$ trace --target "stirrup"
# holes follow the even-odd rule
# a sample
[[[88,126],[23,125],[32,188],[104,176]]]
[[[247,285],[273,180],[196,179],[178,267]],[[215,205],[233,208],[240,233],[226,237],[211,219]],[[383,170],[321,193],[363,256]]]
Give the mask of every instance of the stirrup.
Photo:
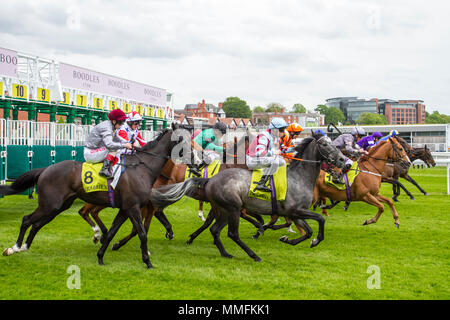
[[[113,179],[114,177],[111,172],[112,166],[111,162],[110,161],[105,159],[103,163],[103,167],[102,168],[99,172],[99,175],[104,177],[107,179]]]

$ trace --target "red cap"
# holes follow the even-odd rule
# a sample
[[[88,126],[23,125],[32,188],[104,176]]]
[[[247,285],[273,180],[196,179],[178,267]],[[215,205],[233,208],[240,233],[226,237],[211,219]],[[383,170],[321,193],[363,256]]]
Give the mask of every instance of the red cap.
[[[116,110],[112,110],[108,115],[108,119],[112,121],[113,120],[120,121],[124,121],[127,119],[126,115],[123,111],[119,109],[114,109]]]

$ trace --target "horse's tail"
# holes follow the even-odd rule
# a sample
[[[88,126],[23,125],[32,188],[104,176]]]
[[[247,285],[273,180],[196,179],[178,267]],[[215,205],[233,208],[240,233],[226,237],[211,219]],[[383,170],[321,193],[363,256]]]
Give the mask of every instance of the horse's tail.
[[[40,168],[38,169],[31,170],[25,173],[20,176],[10,185],[4,185],[0,186],[0,195],[12,195],[20,193],[34,186],[38,181],[40,174],[47,168]]]
[[[199,192],[199,190],[204,190],[204,187],[209,179],[203,178],[192,178],[180,183],[164,186],[156,189],[152,189],[150,200],[154,206],[160,208],[164,208],[180,200],[185,195],[193,198],[199,200],[208,201],[204,192]]]

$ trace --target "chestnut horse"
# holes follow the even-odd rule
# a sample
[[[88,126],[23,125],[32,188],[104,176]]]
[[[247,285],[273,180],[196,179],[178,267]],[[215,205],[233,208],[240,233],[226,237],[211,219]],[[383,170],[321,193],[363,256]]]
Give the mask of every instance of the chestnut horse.
[[[359,161],[359,167],[360,171],[350,188],[350,199],[348,199],[347,190],[340,190],[325,183],[325,172],[321,170],[319,177],[314,190],[313,204],[319,203],[322,199],[326,197],[333,201],[362,201],[378,208],[376,216],[371,219],[365,221],[363,225],[367,225],[372,223],[376,223],[380,216],[384,211],[384,207],[382,203],[387,203],[392,212],[397,229],[400,226],[398,214],[393,204],[392,200],[380,194],[379,191],[381,184],[382,175],[385,170],[388,161],[399,162],[404,168],[408,167],[411,163],[405,150],[395,137],[380,143],[370,149],[368,154],[361,157]]]

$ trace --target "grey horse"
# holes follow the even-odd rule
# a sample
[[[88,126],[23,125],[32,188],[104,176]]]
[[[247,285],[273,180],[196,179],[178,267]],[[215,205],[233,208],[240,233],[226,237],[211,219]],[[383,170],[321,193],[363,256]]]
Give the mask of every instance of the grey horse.
[[[232,258],[226,251],[220,239],[220,232],[228,223],[228,236],[235,242],[252,258],[256,261],[262,260],[240,239],[238,231],[241,212],[243,208],[248,212],[264,215],[273,215],[272,204],[267,201],[248,197],[252,174],[250,170],[240,169],[228,169],[209,179],[194,178],[181,183],[152,190],[151,199],[154,206],[161,208],[165,207],[179,200],[185,195],[195,198],[203,197],[210,201],[215,220],[210,230],[214,239],[214,243],[218,248],[222,256]],[[312,240],[311,247],[318,245],[324,238],[324,227],[325,219],[320,215],[309,210],[313,197],[313,190],[319,174],[322,162],[327,162],[341,169],[344,167],[346,158],[331,142],[327,136],[313,134],[312,136],[304,139],[295,149],[296,153],[295,157],[304,159],[301,161],[294,161],[287,168],[287,189],[286,200],[277,202],[277,215],[291,218],[295,223],[306,231],[305,235],[297,239],[290,240],[286,237],[280,238],[283,242],[295,245],[311,237],[313,232],[310,226],[306,223],[305,219],[312,219],[318,222],[319,230],[317,238]]]

